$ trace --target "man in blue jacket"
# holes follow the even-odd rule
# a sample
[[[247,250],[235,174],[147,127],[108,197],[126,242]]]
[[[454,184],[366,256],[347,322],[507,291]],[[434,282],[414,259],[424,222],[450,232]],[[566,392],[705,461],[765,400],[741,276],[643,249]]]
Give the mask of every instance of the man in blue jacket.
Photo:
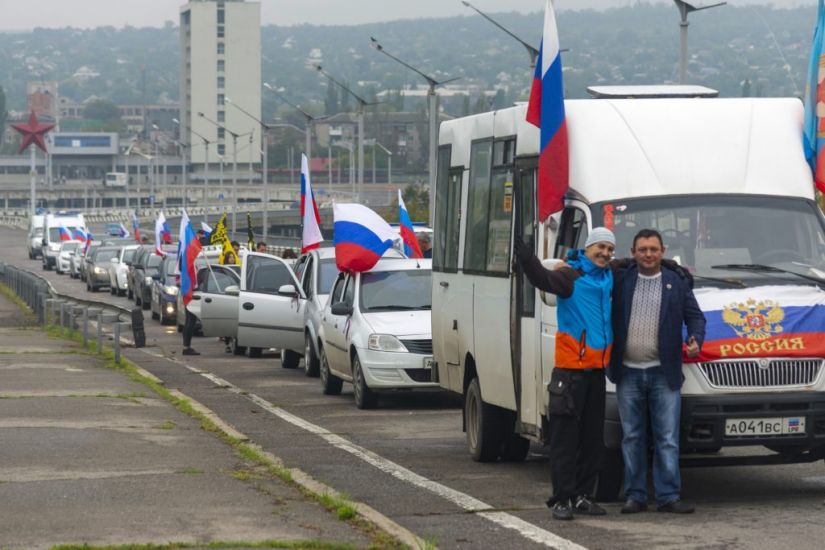
[[[679,434],[682,376],[683,326],[687,326],[687,335],[684,341],[686,354],[690,357],[698,356],[705,334],[705,319],[692,291],[692,280],[687,273],[671,263],[677,270],[661,266],[665,250],[660,233],[651,229],[643,229],[634,238],[632,253],[635,263],[614,271],[613,304],[612,319],[614,342],[610,364],[607,370],[607,377],[617,385],[617,400],[623,432],[622,450],[625,466],[625,503],[621,513],[638,513],[647,509],[647,488],[648,418],[650,422],[654,451],[653,474],[657,511],[675,513],[692,513],[694,509],[682,501],[679,462]]]

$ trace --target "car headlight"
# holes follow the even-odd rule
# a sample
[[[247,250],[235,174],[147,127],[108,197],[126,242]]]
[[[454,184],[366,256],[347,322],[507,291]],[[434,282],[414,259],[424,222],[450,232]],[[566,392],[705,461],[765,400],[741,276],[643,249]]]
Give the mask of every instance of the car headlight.
[[[174,286],[164,286],[163,289],[164,293],[168,294],[169,295],[175,296],[177,295],[179,291],[178,287]]]
[[[371,334],[368,339],[368,349],[376,351],[399,352],[408,352],[407,348],[403,345],[399,339],[392,335],[380,334]]]
[[[152,277],[146,276],[145,279],[145,284],[147,285],[151,285],[153,281]]]
[[[107,271],[105,268],[99,267],[95,267],[94,270],[95,274],[102,275],[107,273]]]

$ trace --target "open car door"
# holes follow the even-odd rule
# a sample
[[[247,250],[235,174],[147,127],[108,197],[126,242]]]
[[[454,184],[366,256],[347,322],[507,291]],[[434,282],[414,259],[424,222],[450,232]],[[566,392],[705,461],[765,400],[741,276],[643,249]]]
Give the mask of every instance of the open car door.
[[[249,252],[243,257],[241,279],[241,289],[238,305],[238,345],[246,347],[292,349],[303,349],[304,341],[304,318],[305,296],[301,287],[291,268],[284,260],[267,254]]]
[[[190,311],[200,318],[204,336],[237,337],[238,315],[238,296],[225,293],[226,288],[233,286],[239,287],[240,283],[238,275],[230,269],[222,266],[215,265],[210,268],[202,268],[198,273],[198,289],[194,291],[193,298],[188,307]]]

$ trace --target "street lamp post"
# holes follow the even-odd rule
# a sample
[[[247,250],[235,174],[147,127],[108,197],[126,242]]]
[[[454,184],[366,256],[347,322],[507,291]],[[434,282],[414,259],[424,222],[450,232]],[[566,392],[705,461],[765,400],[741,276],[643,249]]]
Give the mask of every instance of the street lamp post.
[[[357,94],[348,87],[343,84],[324,71],[321,65],[315,65],[316,70],[332,82],[351,95],[357,101],[358,107],[357,114],[358,136],[358,197],[357,201],[361,202],[363,192],[364,158],[364,125],[365,107],[371,104]]]
[[[689,13],[722,6],[728,2],[721,2],[706,6],[696,7],[682,0],[674,0],[676,6],[680,13],[680,47],[679,70],[679,84],[686,84],[687,68],[687,49],[688,27],[689,23],[688,18]]]
[[[204,205],[204,220],[207,224],[209,220],[208,206],[209,208],[209,178],[208,174],[209,166],[209,152],[210,140],[205,137],[194,130],[190,128],[191,133],[200,138],[203,142],[205,149],[204,187],[203,193]],[[183,191],[185,198],[187,194],[187,178],[184,176],[184,184]],[[176,117],[171,120],[180,128],[180,122]],[[184,161],[184,166],[186,167],[188,163],[186,158]],[[191,158],[191,148],[189,151]]]
[[[232,233],[236,233],[237,195],[237,141],[239,136],[241,135],[228,129],[220,123],[212,120],[202,112],[198,112],[198,116],[199,116],[212,124],[228,133],[232,136],[233,144],[233,165],[232,188],[233,201],[232,202]]]
[[[419,75],[426,80],[429,86],[428,95],[428,99],[429,147],[428,172],[429,178],[429,203],[428,207],[430,220],[434,219],[436,177],[437,145],[438,111],[438,97],[436,93],[436,87],[460,79],[455,78],[439,82],[432,77],[398,58],[386,51],[380,43],[374,37],[370,37],[371,44],[374,49]]]
[[[260,125],[261,129],[262,155],[263,153],[262,166],[263,206],[263,224],[262,239],[266,241],[268,230],[268,208],[269,204],[268,191],[268,133],[271,127],[226,97],[223,100],[233,106]],[[250,150],[252,138],[250,133]],[[250,162],[250,173],[251,171],[251,160]]]
[[[465,0],[462,0],[462,4],[476,12],[485,19],[520,43],[527,51],[530,57],[530,68],[535,69],[537,58],[539,54],[539,50],[526,42],[511,31],[474,6],[469,2]]]
[[[316,117],[303,110],[300,106],[293,103],[289,100],[281,93],[281,89],[276,89],[268,83],[264,83],[263,86],[274,94],[285,103],[289,105],[299,112],[305,119],[306,126],[305,137],[305,151],[308,159],[312,159],[311,150],[312,123],[315,121],[326,117]]]
[[[152,127],[153,129],[162,133],[174,143],[175,143],[181,153],[182,167],[182,183],[183,187],[182,198],[182,207],[185,209],[187,205],[187,185],[186,183],[188,174],[187,165],[186,151],[188,147],[185,143],[172,137],[169,133],[162,130],[155,124],[153,122]],[[163,186],[166,190],[166,166],[167,164],[164,158],[164,175]],[[173,119],[174,123],[178,119]]]

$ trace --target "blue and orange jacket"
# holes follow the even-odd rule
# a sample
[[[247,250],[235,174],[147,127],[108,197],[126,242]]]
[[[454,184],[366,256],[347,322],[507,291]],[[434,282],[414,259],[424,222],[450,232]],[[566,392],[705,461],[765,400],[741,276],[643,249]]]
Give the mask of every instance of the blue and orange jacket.
[[[556,270],[546,270],[535,256],[523,264],[525,275],[537,289],[555,294],[559,297],[557,315],[559,328],[556,336],[555,367],[569,369],[601,369],[609,365],[613,338],[611,322],[611,295],[613,284],[613,276],[610,268],[599,268],[586,257],[583,250],[573,250],[568,253],[566,266]]]

